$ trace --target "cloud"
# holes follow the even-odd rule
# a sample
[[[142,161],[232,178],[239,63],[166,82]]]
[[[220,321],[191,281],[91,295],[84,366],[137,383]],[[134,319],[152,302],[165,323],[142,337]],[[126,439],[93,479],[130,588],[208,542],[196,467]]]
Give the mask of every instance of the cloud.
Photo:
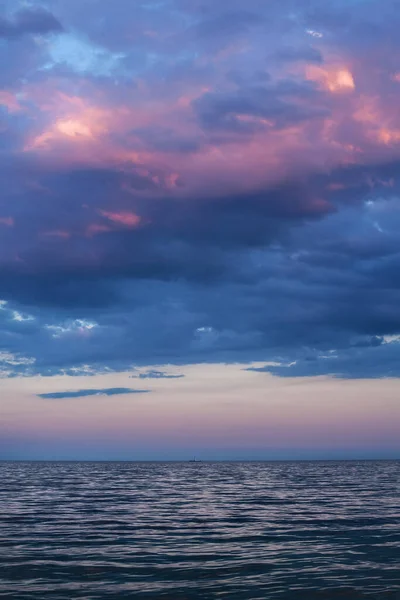
[[[15,13],[11,19],[0,17],[0,38],[4,38],[10,40],[31,34],[44,35],[53,32],[61,32],[63,28],[61,24],[52,13],[43,8],[32,8],[29,7],[21,9]]]
[[[373,371],[368,365],[368,339],[397,334],[399,330],[397,282],[399,243],[397,232],[400,217],[395,196],[397,163],[374,169],[376,182],[363,180],[370,171],[345,169],[308,183],[304,200],[295,185],[292,196],[285,187],[281,193],[245,199],[205,203],[192,214],[170,213],[174,205],[167,202],[159,218],[154,211],[149,229],[115,233],[110,241],[108,263],[103,259],[100,265],[65,265],[63,271],[50,269],[56,247],[51,245],[53,256],[44,254],[39,267],[32,263],[31,274],[3,272],[2,292],[10,301],[0,312],[4,349],[24,358],[8,367],[15,373],[35,374],[82,373],[81,365],[90,365],[90,372],[129,369],[135,365],[195,362],[268,360],[286,364],[298,361],[297,367],[275,369],[276,374],[283,375],[301,370],[310,374],[341,372],[365,377],[392,374],[383,345],[375,350]],[[329,194],[338,210],[325,212],[318,204],[310,216],[309,190],[333,187]],[[337,358],[305,361],[302,355],[327,356],[331,349],[348,361],[348,370]],[[80,238],[97,252],[104,251],[104,241]],[[30,314],[35,319],[19,321],[13,318],[15,311]],[[62,251],[72,240],[61,238],[56,241]],[[168,236],[157,219],[169,220]],[[389,350],[396,361],[398,345]]]
[[[276,376],[306,373],[366,377],[394,374],[399,345],[384,341],[399,334],[400,123],[398,109],[398,11],[395,2],[337,3],[322,7],[314,0],[301,7],[288,0],[274,4],[257,0],[151,3],[70,2],[57,4],[56,18],[44,10],[25,9],[2,18],[0,28],[4,38],[0,75],[2,124],[0,134],[0,298],[7,302],[0,311],[0,365],[4,376],[96,373],[199,362],[273,361]]]
[[[62,33],[55,38],[49,45],[49,61],[46,65],[46,69],[60,69],[65,68],[79,74],[88,74],[96,77],[116,75],[118,72],[123,73],[123,68],[121,71],[121,63],[124,57],[124,53],[113,53],[103,48],[77,36],[71,33]]]
[[[316,48],[312,46],[308,46],[304,45],[299,47],[292,46],[282,47],[276,52],[275,57],[279,61],[283,63],[288,62],[304,61],[308,63],[323,63],[323,56],[321,52]]]
[[[182,153],[195,152],[201,148],[201,141],[196,136],[191,137],[184,134],[178,134],[171,128],[160,126],[150,126],[146,127],[139,127],[131,132],[140,139],[147,147],[157,151]]]
[[[145,372],[138,375],[132,375],[131,378],[148,379],[179,379],[184,377],[184,375],[182,374],[169,374],[165,372],[161,371],[154,370],[150,370],[150,371]]]
[[[37,396],[43,399],[64,399],[85,397],[92,396],[109,396],[129,394],[133,394],[148,393],[148,390],[136,390],[128,388],[110,388],[108,389],[87,389],[75,391],[56,392],[39,394]]]
[[[194,36],[200,39],[206,39],[209,43],[211,39],[219,45],[224,44],[225,38],[235,38],[249,31],[252,27],[259,26],[262,19],[261,15],[243,10],[225,11],[221,14],[204,19],[190,28],[187,33],[190,37]]]
[[[319,92],[307,82],[299,83],[294,80],[284,80],[274,85],[240,88],[231,93],[209,92],[194,102],[194,107],[202,125],[206,129],[216,130],[220,129],[246,133],[253,133],[264,128],[283,128],[289,125],[319,117],[328,117],[330,112],[328,108],[320,104],[313,105],[313,100],[318,100]],[[308,99],[307,104],[299,103],[299,98]]]
[[[272,365],[256,368],[248,368],[249,371],[270,373],[282,377],[293,377],[328,376],[349,379],[355,379],[396,378],[400,377],[400,370],[399,366],[400,350],[399,338],[395,335],[393,340],[386,338],[366,337],[358,342],[354,342],[347,348],[343,348],[322,353],[312,349],[306,350],[292,362]]]

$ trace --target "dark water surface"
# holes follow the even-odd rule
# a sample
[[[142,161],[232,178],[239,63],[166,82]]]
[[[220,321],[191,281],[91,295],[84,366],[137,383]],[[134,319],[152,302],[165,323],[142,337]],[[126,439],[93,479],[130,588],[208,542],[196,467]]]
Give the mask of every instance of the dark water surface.
[[[400,599],[400,511],[399,488],[400,462],[205,463],[0,463],[0,597],[10,599],[83,599],[130,598],[182,600],[187,599],[256,599],[321,600]]]

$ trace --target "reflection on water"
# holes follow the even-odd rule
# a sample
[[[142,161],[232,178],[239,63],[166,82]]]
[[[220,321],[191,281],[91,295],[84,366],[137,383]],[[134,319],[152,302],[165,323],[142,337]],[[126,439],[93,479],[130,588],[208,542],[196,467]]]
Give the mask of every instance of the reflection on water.
[[[400,462],[260,463],[0,463],[0,597],[10,599],[119,599],[130,598],[184,600],[200,598],[310,600],[400,599]]]

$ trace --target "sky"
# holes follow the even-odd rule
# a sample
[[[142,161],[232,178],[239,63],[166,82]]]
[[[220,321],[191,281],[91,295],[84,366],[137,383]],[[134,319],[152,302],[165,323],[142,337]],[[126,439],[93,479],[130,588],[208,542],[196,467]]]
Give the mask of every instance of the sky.
[[[194,455],[206,459],[400,458],[400,112],[400,4],[395,0],[280,0],[142,0],[48,0],[36,1],[2,0],[0,12],[0,459],[187,459]]]

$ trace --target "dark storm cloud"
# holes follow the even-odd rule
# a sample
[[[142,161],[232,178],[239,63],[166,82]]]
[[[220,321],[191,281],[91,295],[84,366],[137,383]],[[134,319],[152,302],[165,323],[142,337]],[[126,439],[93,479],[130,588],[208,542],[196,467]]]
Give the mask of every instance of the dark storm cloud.
[[[52,13],[42,8],[31,8],[27,7],[19,10],[10,18],[0,17],[0,37],[11,40],[29,34],[43,35],[52,32],[59,32],[64,29],[61,24]]]
[[[231,253],[243,247],[259,247],[280,239],[289,226],[310,218],[318,218],[335,210],[330,203],[313,204],[309,186],[299,181],[251,194],[220,199],[214,198],[184,203],[180,200],[166,197],[162,201],[139,198],[134,206],[130,194],[121,190],[124,184],[143,189],[152,188],[152,182],[134,174],[127,176],[111,171],[78,171],[59,175],[42,173],[37,189],[25,189],[16,184],[20,197],[18,206],[8,206],[7,218],[13,218],[13,227],[4,227],[4,256],[17,254],[20,260],[1,265],[0,296],[43,305],[82,306],[101,306],[116,300],[112,282],[119,278],[149,279],[169,281],[179,279],[203,283],[241,278],[244,274],[232,260]],[[143,219],[143,225],[132,230],[101,215],[116,209],[117,202],[119,211],[130,210]],[[15,167],[15,173],[32,172],[24,166],[24,170]],[[7,194],[7,175],[4,171],[4,194]],[[93,224],[101,228],[92,235],[90,228]]]
[[[75,391],[71,391],[48,393],[38,394],[37,396],[43,399],[68,399],[85,397],[92,396],[111,396],[129,394],[147,393],[147,390],[136,390],[128,388],[110,388],[108,389],[87,389]]]
[[[92,364],[95,371],[128,369],[134,364],[150,364],[244,360],[277,360],[284,363],[302,356],[302,348],[310,348],[315,355],[335,349],[339,357],[357,354],[359,367],[354,371],[361,376],[363,354],[367,353],[369,337],[381,338],[400,331],[397,306],[400,299],[400,285],[398,281],[400,244],[397,233],[400,220],[395,199],[390,199],[397,187],[377,186],[374,190],[362,183],[365,173],[357,168],[336,171],[329,179],[319,177],[302,187],[298,184],[251,198],[235,198],[199,203],[186,213],[180,202],[155,203],[148,229],[106,233],[106,246],[102,237],[51,240],[36,258],[26,254],[22,266],[1,274],[1,295],[11,302],[0,311],[4,349],[15,354],[7,363],[12,372],[52,374],[59,372],[74,373],[73,366]],[[317,206],[310,214],[308,194],[327,185],[327,181],[349,185],[351,192],[343,190],[333,198],[340,210]],[[67,249],[77,244],[76,256],[84,243],[103,258],[96,264],[69,263]],[[376,348],[376,367],[373,371],[366,366],[363,376],[393,372],[384,359],[389,351],[383,344]],[[338,359],[305,361],[308,373],[322,373],[343,365]],[[399,167],[394,164],[372,170],[376,178],[394,176]],[[297,375],[299,367],[276,369],[276,373]],[[32,315],[32,320],[14,315],[14,311]],[[397,343],[390,344],[391,356],[396,356]],[[23,356],[36,358],[33,364],[24,362]],[[80,319],[96,322],[93,327]],[[51,313],[42,311],[44,307],[52,307]],[[351,340],[358,335],[357,345]]]

